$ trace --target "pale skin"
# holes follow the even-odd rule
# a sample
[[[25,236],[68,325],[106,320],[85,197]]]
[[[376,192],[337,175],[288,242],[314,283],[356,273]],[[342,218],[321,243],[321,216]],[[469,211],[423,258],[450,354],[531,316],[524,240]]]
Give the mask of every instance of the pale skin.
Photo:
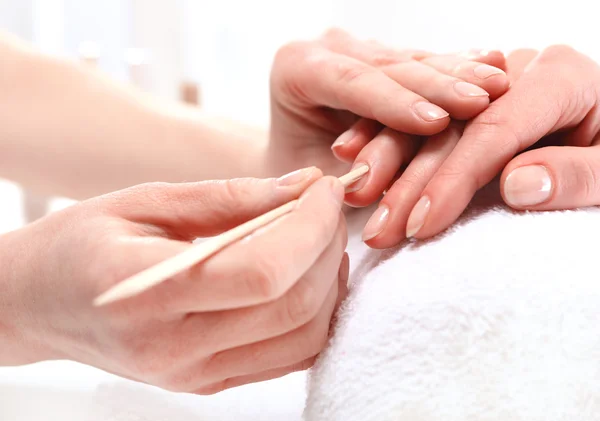
[[[2,260],[0,279],[0,364],[11,365],[65,358],[93,365],[118,375],[177,391],[206,394],[247,383],[270,379],[309,367],[326,343],[335,308],[347,294],[348,258],[344,253],[347,237],[342,207],[345,192],[338,180],[311,166],[316,165],[337,176],[348,170],[349,164],[338,160],[329,149],[335,139],[361,119],[378,122],[401,132],[430,136],[445,129],[452,118],[472,118],[484,110],[508,85],[506,74],[489,64],[504,66],[501,53],[438,56],[416,51],[402,52],[403,66],[387,69],[386,55],[377,44],[359,42],[336,30],[313,42],[290,44],[278,53],[271,76],[272,122],[269,133],[210,118],[182,105],[165,104],[129,88],[118,85],[98,73],[61,60],[43,57],[7,36],[0,43],[1,76],[0,83],[0,175],[43,191],[83,199],[103,194],[0,237]],[[99,309],[92,306],[93,298],[126,277],[191,246],[193,238],[212,236],[299,196],[297,209],[197,266],[137,297]],[[482,65],[496,78],[494,84],[471,77],[472,69]],[[363,53],[370,47],[379,59],[371,62]],[[281,178],[274,178],[303,167],[308,168]],[[222,178],[227,181],[179,182]],[[463,73],[452,70],[460,63]]]

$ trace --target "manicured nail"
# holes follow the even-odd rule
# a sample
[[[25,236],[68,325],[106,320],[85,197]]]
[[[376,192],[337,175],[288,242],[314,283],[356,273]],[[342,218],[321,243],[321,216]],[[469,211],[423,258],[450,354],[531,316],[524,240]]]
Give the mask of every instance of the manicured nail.
[[[341,182],[336,178],[331,178],[330,182],[330,186],[332,194],[333,197],[336,204],[340,206],[343,204],[345,195],[344,188]]]
[[[385,205],[381,204],[378,208],[373,214],[368,221],[363,231],[362,240],[366,242],[372,239],[381,233],[384,229],[387,223],[389,215],[389,208]]]
[[[439,107],[433,104],[426,102],[421,101],[413,105],[415,112],[424,120],[429,122],[439,120],[448,117],[449,115],[446,111]]]
[[[498,68],[486,64],[482,64],[474,68],[473,72],[474,72],[475,76],[481,79],[486,79],[495,75],[505,75],[505,72]]]
[[[352,193],[356,192],[360,190],[366,185],[369,178],[370,172],[370,171],[362,177],[357,181],[346,188],[346,194]],[[352,167],[352,171],[353,170],[361,166],[366,165],[370,168],[372,168],[373,167],[369,165],[364,163],[357,163]]]
[[[350,129],[340,135],[332,145],[331,148],[334,149],[350,142],[355,136],[355,132],[351,129]]]
[[[312,175],[316,168],[314,167],[309,167],[292,172],[281,177],[277,179],[277,184],[280,186],[286,187],[295,185],[303,183],[307,181]]]
[[[425,223],[425,220],[430,209],[431,202],[427,196],[423,196],[417,203],[414,207],[408,219],[406,233],[407,238],[410,238],[417,234]]]
[[[519,167],[512,171],[507,177],[504,183],[504,192],[505,198],[509,205],[517,207],[525,207],[537,205],[546,201],[550,198],[552,190],[552,180],[549,173],[545,167],[538,165]]]
[[[480,97],[489,96],[488,92],[481,88],[475,85],[465,82],[461,81],[456,83],[454,87],[457,93],[462,96],[469,97]]]

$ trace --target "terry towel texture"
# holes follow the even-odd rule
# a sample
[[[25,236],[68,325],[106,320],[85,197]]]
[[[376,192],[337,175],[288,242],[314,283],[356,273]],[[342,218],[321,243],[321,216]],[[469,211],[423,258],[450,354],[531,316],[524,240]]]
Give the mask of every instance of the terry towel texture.
[[[471,209],[459,224],[445,234],[429,242],[405,244],[394,250],[374,251],[360,245],[357,235],[351,237],[350,252],[353,261],[351,294],[341,311],[333,339],[311,373],[304,416],[307,421],[568,421],[600,420],[600,251],[598,245],[600,230],[600,211],[596,209],[548,213],[514,213],[502,207],[491,207],[485,204]],[[355,229],[365,220],[364,216],[355,216]]]

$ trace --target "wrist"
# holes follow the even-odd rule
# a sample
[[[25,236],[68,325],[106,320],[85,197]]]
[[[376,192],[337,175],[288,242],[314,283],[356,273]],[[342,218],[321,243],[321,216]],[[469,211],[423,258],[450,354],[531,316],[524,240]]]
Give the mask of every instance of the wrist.
[[[57,359],[58,357],[44,342],[45,335],[36,328],[36,320],[35,311],[31,308],[31,304],[35,299],[35,293],[29,274],[32,270],[29,264],[29,243],[20,243],[21,229],[0,236],[0,258],[2,262],[0,276],[0,323],[0,365],[23,365],[50,359]]]

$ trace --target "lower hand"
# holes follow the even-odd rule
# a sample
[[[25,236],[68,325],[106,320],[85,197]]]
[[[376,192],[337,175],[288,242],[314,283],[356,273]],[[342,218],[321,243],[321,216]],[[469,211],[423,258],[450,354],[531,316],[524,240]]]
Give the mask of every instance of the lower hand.
[[[466,125],[454,123],[444,133],[430,138],[397,181],[389,188],[365,233],[365,238],[373,248],[391,247],[408,236],[424,239],[433,236],[450,226],[463,211],[477,190],[484,186],[500,173],[501,192],[506,203],[516,209],[537,210],[565,209],[600,204],[600,150],[597,146],[597,135],[600,122],[598,103],[600,96],[600,68],[592,60],[568,47],[555,46],[538,53],[532,50],[518,50],[507,59],[508,76],[512,79],[512,89]],[[370,197],[360,204],[371,203],[374,195],[372,186],[367,186],[362,194]],[[549,142],[565,146],[549,146],[521,152],[533,146],[545,144]]]
[[[323,176],[319,170],[312,169],[281,179],[242,179],[219,182],[143,185],[81,203],[0,238],[3,249],[13,254],[1,278],[0,323],[0,363],[14,365],[49,359],[68,359],[85,363],[128,378],[176,391],[207,394],[246,383],[270,379],[309,367],[327,341],[332,314],[347,292],[348,260],[344,252],[347,240],[346,226],[341,212],[344,190],[338,179]],[[119,281],[191,247],[193,239],[217,234],[300,196],[296,210],[223,250],[197,266],[136,297],[104,307],[92,307],[93,298]]]

